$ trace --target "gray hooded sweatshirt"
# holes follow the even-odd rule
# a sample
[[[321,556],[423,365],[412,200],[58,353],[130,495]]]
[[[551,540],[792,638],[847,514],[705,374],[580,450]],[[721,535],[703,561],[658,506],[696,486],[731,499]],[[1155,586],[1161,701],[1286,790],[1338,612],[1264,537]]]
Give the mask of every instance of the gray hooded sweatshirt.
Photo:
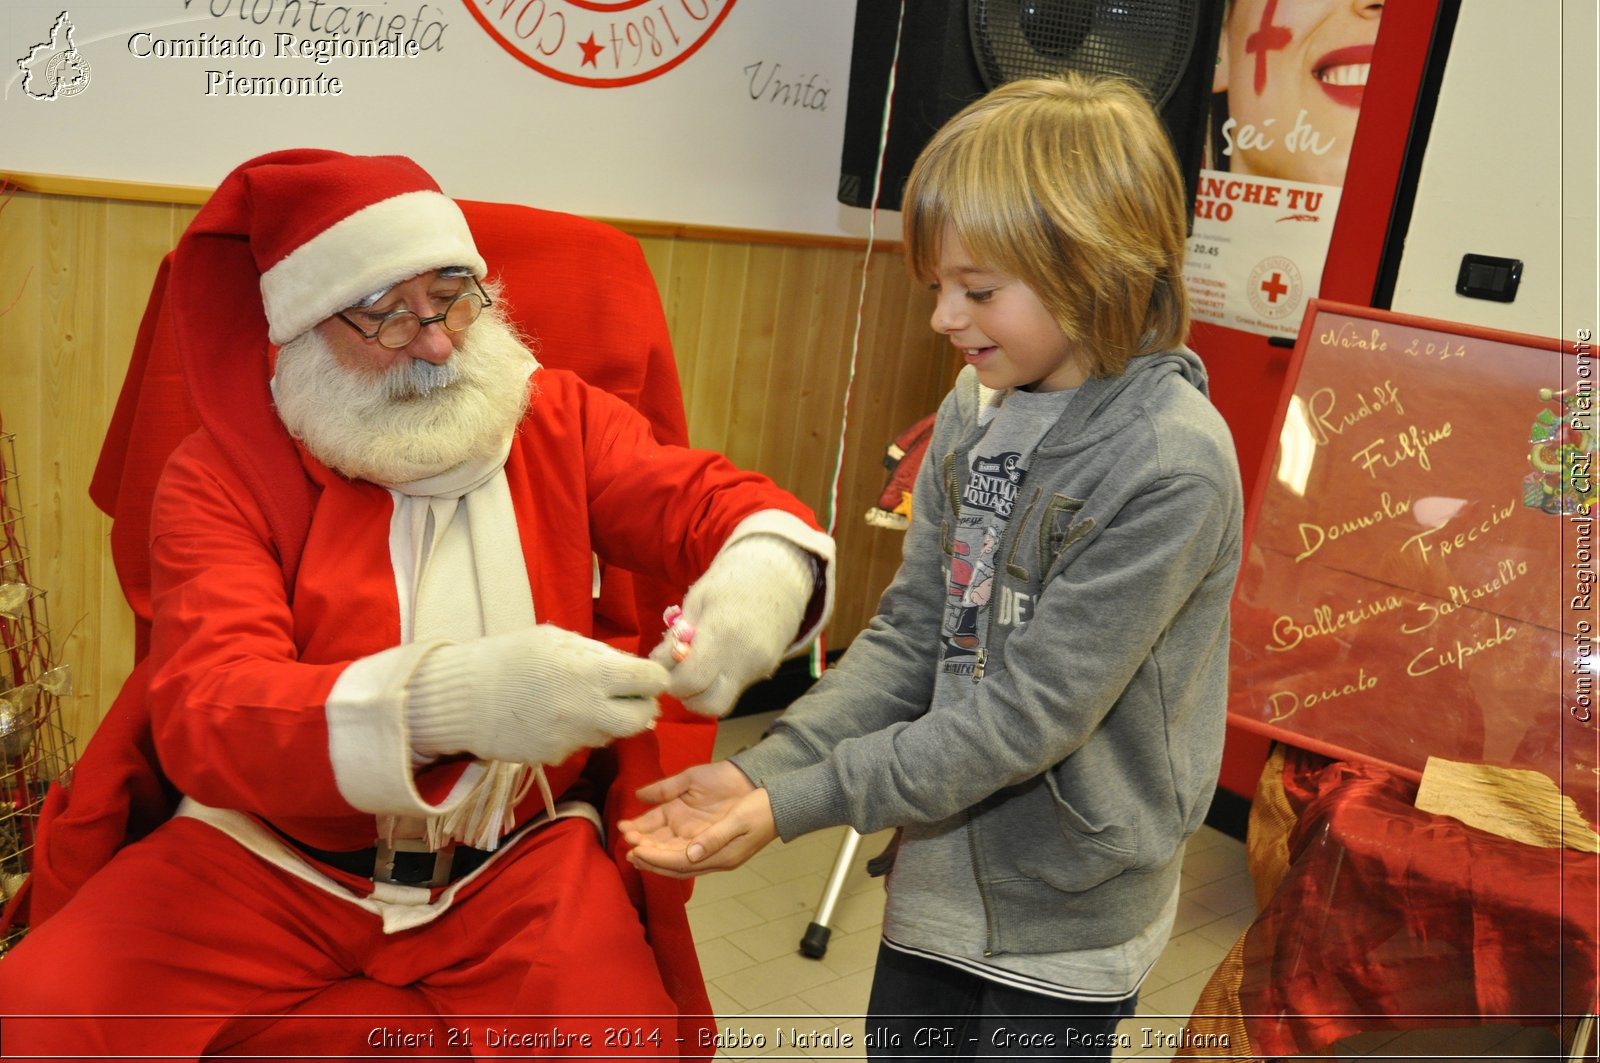
[[[792,705],[758,745],[731,758],[770,798],[779,834],[785,839],[844,823],[863,833],[902,827],[902,847],[965,845],[982,902],[985,956],[1081,952],[1127,943],[1159,922],[1176,892],[1184,842],[1204,821],[1220,767],[1227,689],[1229,603],[1241,557],[1242,491],[1230,433],[1207,397],[1205,372],[1197,356],[1183,349],[1134,359],[1120,376],[1088,379],[1034,449],[994,555],[993,589],[976,665],[959,681],[940,681],[955,535],[975,443],[984,433],[976,374],[966,369],[942,404],[915,490],[902,563],[871,623],[809,693]],[[972,883],[958,883],[949,900],[972,896]],[[920,891],[938,888],[928,876],[917,876]]]

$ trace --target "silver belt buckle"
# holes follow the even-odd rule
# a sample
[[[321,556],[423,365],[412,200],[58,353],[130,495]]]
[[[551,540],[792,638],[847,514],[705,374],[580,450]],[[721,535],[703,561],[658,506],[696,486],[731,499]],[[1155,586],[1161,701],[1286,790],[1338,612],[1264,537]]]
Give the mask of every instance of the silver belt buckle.
[[[398,839],[391,842],[380,839],[376,846],[375,864],[372,877],[375,882],[424,888],[433,888],[448,884],[456,843],[451,842],[435,852],[429,849],[425,839]],[[435,857],[432,877],[426,881],[417,883],[397,881],[394,877],[396,855],[400,852],[434,852]]]

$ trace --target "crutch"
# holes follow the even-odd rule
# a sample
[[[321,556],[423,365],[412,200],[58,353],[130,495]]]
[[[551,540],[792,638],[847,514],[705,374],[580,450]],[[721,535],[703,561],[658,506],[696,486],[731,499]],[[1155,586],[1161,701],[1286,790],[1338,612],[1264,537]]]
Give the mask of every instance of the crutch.
[[[849,828],[842,842],[822,897],[816,910],[814,920],[810,922],[800,942],[800,951],[807,957],[818,959],[825,955],[831,931],[828,925],[857,851],[861,837],[855,830]]]

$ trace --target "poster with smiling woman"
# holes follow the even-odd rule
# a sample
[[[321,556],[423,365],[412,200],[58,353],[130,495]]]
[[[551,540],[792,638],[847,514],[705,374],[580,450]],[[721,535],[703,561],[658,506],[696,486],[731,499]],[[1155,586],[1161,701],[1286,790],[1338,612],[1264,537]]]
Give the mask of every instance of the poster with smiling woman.
[[[1213,82],[1213,104],[1209,139],[1196,199],[1193,237],[1185,273],[1196,319],[1262,335],[1296,336],[1307,302],[1318,292],[1384,5],[1378,0],[1230,0],[1226,9]]]

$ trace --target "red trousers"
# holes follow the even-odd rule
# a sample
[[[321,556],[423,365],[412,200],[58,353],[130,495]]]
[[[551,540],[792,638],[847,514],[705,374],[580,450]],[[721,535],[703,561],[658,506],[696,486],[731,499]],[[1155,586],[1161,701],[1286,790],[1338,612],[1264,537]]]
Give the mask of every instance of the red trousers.
[[[663,987],[642,926],[590,824],[577,819],[560,822],[529,837],[458,894],[453,905],[429,925],[385,936],[376,916],[258,859],[214,828],[179,817],[121,852],[56,915],[28,934],[0,963],[0,1039],[5,1057],[198,1059],[237,1035],[237,1016],[287,1013],[334,984],[355,976],[419,992],[440,1017],[424,1024],[401,1016],[348,1017],[362,1043],[398,1057],[452,1054],[630,1057],[680,1054],[675,1006]],[[306,1017],[306,1055],[327,1043],[325,1019]]]

